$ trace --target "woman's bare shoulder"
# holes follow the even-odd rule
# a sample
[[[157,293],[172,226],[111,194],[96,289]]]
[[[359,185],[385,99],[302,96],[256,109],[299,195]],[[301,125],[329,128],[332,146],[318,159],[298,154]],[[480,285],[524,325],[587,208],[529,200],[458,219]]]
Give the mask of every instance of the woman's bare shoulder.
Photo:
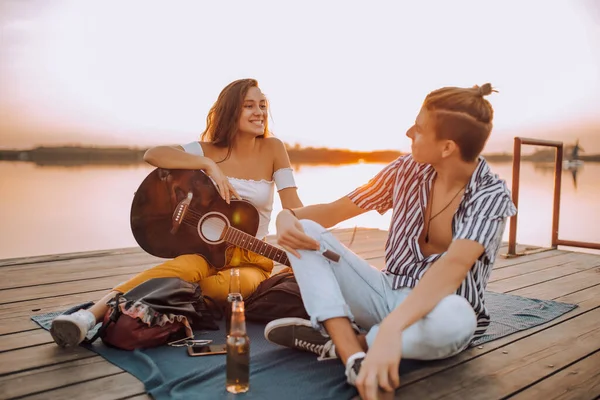
[[[282,152],[286,152],[286,148],[284,142],[280,139],[272,136],[262,139],[263,142],[262,151],[271,153],[275,155]]]

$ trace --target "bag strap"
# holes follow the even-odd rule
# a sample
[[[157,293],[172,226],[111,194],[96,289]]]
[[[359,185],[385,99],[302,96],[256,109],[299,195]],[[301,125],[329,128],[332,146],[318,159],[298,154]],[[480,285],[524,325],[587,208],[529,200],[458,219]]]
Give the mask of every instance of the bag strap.
[[[114,300],[114,306],[111,305],[109,309],[110,313],[107,323],[102,323],[102,324],[94,336],[90,339],[84,339],[83,343],[87,344],[91,344],[99,338],[103,336],[108,328],[111,324],[116,322],[122,314],[119,306],[122,293],[117,293],[117,295],[111,300],[111,304]]]

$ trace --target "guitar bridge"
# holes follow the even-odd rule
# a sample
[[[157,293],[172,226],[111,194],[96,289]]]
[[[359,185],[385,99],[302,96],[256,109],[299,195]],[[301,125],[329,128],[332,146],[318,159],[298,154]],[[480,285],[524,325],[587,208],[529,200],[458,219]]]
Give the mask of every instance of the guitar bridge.
[[[178,230],[182,223],[184,219],[194,194],[190,191],[185,199],[180,202],[175,209],[172,218],[172,228],[170,232],[171,234],[175,234]]]

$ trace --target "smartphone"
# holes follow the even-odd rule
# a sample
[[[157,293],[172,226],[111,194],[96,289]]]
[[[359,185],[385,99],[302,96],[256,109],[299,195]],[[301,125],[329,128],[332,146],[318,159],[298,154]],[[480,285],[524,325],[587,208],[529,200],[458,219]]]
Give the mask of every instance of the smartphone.
[[[188,354],[191,356],[201,356],[221,354],[226,354],[227,350],[226,348],[226,344],[210,344],[208,345],[196,345],[188,347]]]

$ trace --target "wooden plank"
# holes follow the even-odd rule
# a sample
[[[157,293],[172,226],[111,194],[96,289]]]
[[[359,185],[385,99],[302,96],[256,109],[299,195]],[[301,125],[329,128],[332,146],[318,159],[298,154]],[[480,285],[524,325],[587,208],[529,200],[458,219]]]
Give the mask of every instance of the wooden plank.
[[[37,393],[76,383],[116,374],[124,371],[123,370],[98,356],[88,358],[27,371],[15,374],[0,377],[0,392],[3,398],[10,398],[23,396]]]
[[[52,343],[15,350],[0,353],[0,376],[7,374],[23,371],[29,369],[43,367],[68,361],[86,358],[96,356],[94,353],[80,346],[72,348],[63,349]]]
[[[43,263],[54,261],[62,261],[75,259],[78,260],[88,258],[102,257],[112,255],[123,255],[141,253],[144,251],[138,247],[129,247],[131,248],[113,249],[96,251],[80,252],[66,253],[37,256],[13,258],[0,260],[0,267],[28,264]]]
[[[509,258],[501,256],[500,254],[497,256],[494,268],[498,269],[506,267],[513,266],[537,260],[548,259],[555,256],[565,254],[568,252],[561,250],[555,250],[549,249],[542,251],[529,255]]]
[[[566,276],[595,267],[600,266],[600,258],[590,254],[574,253],[553,257],[550,259],[539,260],[532,262],[513,267],[504,268],[498,271],[493,271],[488,286],[489,290],[494,291],[494,287],[501,281],[505,291],[509,291]]]
[[[39,287],[46,285],[71,282],[84,281],[89,279],[102,278],[114,276],[125,276],[134,275],[157,265],[153,263],[151,264],[137,264],[128,266],[116,267],[97,266],[87,271],[62,273],[58,274],[50,273],[44,273],[29,275],[26,277],[8,277],[14,279],[11,285],[4,283],[0,289],[0,294],[5,290],[15,290],[20,288]]]
[[[459,368],[453,368],[443,371],[428,378],[400,388],[399,393],[401,397],[436,399],[440,398],[451,399],[497,399],[506,397],[549,375],[600,349],[600,309],[595,309],[558,325],[549,328],[476,358]]]
[[[434,362],[406,374],[402,378],[403,384],[408,384],[415,381],[420,380],[444,370],[448,369],[488,353],[489,352],[549,328],[557,325],[595,309],[600,308],[600,287],[592,286],[563,297],[556,298],[553,300],[573,304],[578,304],[577,308],[553,320],[529,329],[517,332],[499,339],[484,344],[484,345],[471,348],[451,358]]]
[[[536,400],[540,399],[549,400],[569,400],[592,399],[600,397],[600,351],[599,351],[563,369],[559,372],[527,388],[523,391],[512,397],[513,400]]]
[[[1,319],[23,316],[29,317],[30,316],[68,308],[73,305],[80,304],[90,301],[96,301],[100,299],[107,293],[105,289],[94,291],[81,293],[69,294],[48,298],[31,300],[4,304],[0,304],[0,327],[4,327],[5,322]]]
[[[38,329],[20,332],[0,336],[0,353],[6,351],[24,348],[44,343],[49,343],[53,341],[49,332],[41,328]]]
[[[557,296],[563,296],[580,290],[586,287],[591,287],[600,284],[600,268],[593,268],[574,274],[568,275],[548,282],[552,285],[534,285],[509,292],[512,294],[525,296],[540,299],[551,299]]]
[[[100,264],[106,266],[123,266],[147,263],[159,262],[163,259],[153,256],[143,252],[137,252],[137,253],[109,255],[77,259],[75,258],[64,260],[54,260],[46,262],[41,262],[29,264],[21,264],[13,266],[6,266],[1,269],[2,274],[19,273],[53,272],[60,272],[61,270],[70,271],[89,271],[91,266]]]
[[[547,256],[548,257],[523,257],[519,263],[508,265],[496,262],[490,280],[491,281],[509,278],[523,274],[545,269],[570,262],[573,258],[573,254],[579,254],[577,253],[558,252]],[[546,253],[538,253],[535,255],[541,255]],[[507,259],[508,262],[513,259]]]
[[[23,397],[22,399],[35,400],[33,399],[45,400],[49,399],[58,400],[71,400],[75,398],[81,398],[82,394],[86,394],[85,397],[92,395],[94,400],[108,400],[121,399],[146,393],[145,392],[143,383],[128,373],[119,373],[109,376],[59,388],[28,396]]]
[[[9,318],[0,320],[0,339],[3,335],[10,334],[25,331],[38,329],[40,327],[28,317],[24,316]]]
[[[59,283],[23,288],[11,289],[7,289],[0,291],[0,304],[12,303],[21,301],[37,299],[49,298],[66,294],[83,293],[99,290],[103,290],[107,291],[122,282],[130,278],[132,274],[122,275],[69,282]]]
[[[134,259],[109,261],[103,258],[95,259],[95,263],[69,265],[61,263],[54,265],[45,264],[41,263],[32,265],[27,271],[12,270],[8,271],[2,271],[3,280],[0,284],[0,290],[5,289],[13,289],[21,287],[36,286],[53,283],[64,282],[116,275],[136,273],[144,269],[150,268],[165,260],[155,261],[150,257],[137,257]]]

